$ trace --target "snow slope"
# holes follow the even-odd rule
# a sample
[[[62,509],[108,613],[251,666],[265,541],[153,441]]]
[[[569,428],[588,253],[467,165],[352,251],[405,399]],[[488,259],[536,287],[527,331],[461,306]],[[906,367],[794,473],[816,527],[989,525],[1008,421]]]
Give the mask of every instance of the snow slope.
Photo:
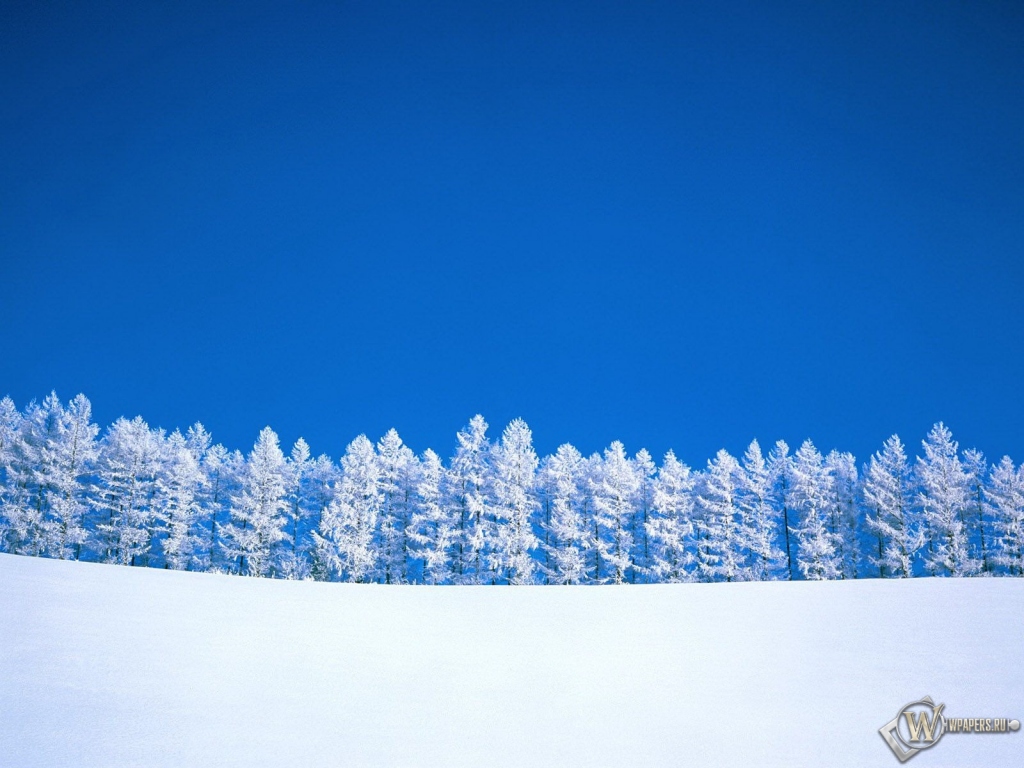
[[[877,732],[903,704],[927,694],[946,704],[947,716],[1024,717],[1024,580],[999,579],[715,584],[602,587],[397,587],[287,582],[0,556],[0,764],[14,766],[284,766],[899,766]],[[908,766],[1024,766],[1024,732],[994,735],[949,735]]]

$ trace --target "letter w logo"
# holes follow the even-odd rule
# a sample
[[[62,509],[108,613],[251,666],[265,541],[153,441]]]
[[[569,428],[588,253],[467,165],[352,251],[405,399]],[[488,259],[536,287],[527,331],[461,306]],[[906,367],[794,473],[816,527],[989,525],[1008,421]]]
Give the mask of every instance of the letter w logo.
[[[933,708],[931,719],[928,717],[928,713],[923,711],[917,713],[909,712],[903,712],[909,731],[911,742],[933,742],[935,738],[935,727],[939,720],[939,716],[944,705]]]

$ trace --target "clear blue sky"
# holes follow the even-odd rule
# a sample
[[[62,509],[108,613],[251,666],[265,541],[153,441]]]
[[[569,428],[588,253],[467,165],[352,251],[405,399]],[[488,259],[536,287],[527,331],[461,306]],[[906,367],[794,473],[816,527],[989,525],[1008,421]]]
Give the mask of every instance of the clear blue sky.
[[[414,448],[451,452],[455,431],[481,411],[497,434],[508,419],[526,418],[543,453],[569,440],[588,453],[616,440],[701,464],[721,446],[738,453],[753,436],[853,450],[862,460],[895,430],[915,449],[932,422],[945,419],[963,445],[1024,459],[1024,7],[1020,2],[394,3],[57,3],[0,2],[0,387],[21,405],[50,391],[89,394],[100,423],[137,414],[166,429],[201,420],[229,447],[248,447],[264,424],[335,456],[360,431],[375,439],[393,425]]]

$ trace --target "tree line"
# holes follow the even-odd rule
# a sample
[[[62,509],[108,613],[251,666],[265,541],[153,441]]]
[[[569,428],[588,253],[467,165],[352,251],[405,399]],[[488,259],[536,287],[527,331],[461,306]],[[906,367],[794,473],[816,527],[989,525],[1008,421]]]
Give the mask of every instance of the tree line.
[[[484,418],[476,415],[457,435],[457,447],[447,463],[431,449],[417,456],[392,429],[374,443],[362,434],[350,443],[339,462],[313,454],[301,438],[286,456],[273,429],[264,428],[247,456],[214,443],[202,424],[168,434],[138,418],[119,418],[101,435],[83,394],[65,404],[53,393],[19,411],[10,398],[0,399],[0,549],[10,553],[141,566],[279,578],[398,584],[598,584],[931,576],[1024,575],[1024,469],[1005,457],[991,466],[977,449],[962,451],[942,422],[930,429],[915,460],[895,435],[861,466],[849,452],[821,453],[808,439],[794,453],[780,440],[765,454],[756,439],[738,459],[723,449],[697,471],[668,451],[659,466],[645,449],[630,456],[620,441],[588,457],[567,443],[542,459],[535,453],[529,426],[517,418],[493,441]]]

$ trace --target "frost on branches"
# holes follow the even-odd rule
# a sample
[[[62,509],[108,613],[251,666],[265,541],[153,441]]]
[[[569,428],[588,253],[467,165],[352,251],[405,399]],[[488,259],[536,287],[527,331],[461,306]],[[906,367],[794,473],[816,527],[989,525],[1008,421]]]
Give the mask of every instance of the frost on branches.
[[[1005,456],[991,466],[979,450],[961,450],[947,426],[936,423],[913,461],[895,434],[860,467],[851,453],[819,451],[809,439],[794,453],[780,440],[765,456],[755,439],[739,459],[723,449],[698,471],[669,451],[659,464],[643,449],[632,454],[620,441],[588,457],[568,443],[549,456],[537,457],[529,425],[517,418],[492,442],[483,416],[474,416],[458,434],[450,460],[429,449],[418,455],[391,429],[374,443],[365,434],[354,438],[339,461],[316,455],[303,439],[286,451],[271,427],[263,429],[248,454],[216,444],[201,424],[168,434],[139,418],[120,418],[101,433],[82,394],[65,404],[54,393],[19,410],[9,397],[0,400],[0,550],[16,554],[277,578],[395,584],[616,584],[795,579],[905,578],[915,576],[1024,576],[1024,469]]]

